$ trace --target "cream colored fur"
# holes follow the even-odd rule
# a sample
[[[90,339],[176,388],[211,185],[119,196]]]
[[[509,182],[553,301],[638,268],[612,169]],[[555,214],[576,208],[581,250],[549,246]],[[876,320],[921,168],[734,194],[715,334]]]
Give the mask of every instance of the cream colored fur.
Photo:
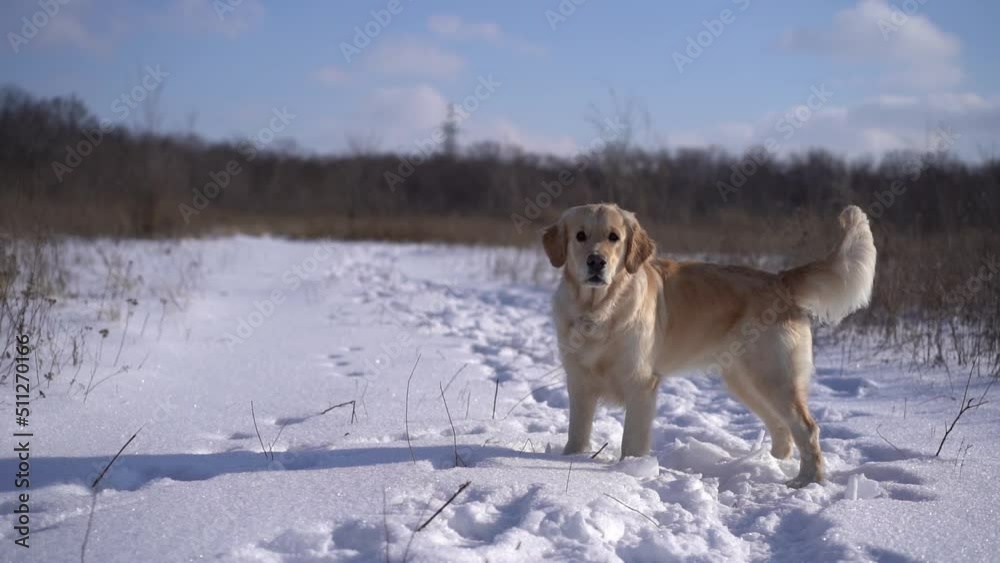
[[[762,419],[771,436],[773,456],[787,459],[794,443],[800,453],[800,472],[788,485],[800,486],[823,479],[823,461],[818,441],[819,431],[805,402],[812,369],[810,314],[823,322],[836,323],[848,314],[868,304],[874,278],[876,251],[866,215],[854,205],[841,212],[842,238],[827,258],[776,274],[749,268],[657,259],[654,244],[632,214],[610,203],[573,207],[544,232],[543,243],[552,265],[564,271],[553,301],[554,318],[570,397],[569,437],[563,453],[588,451],[595,408],[601,398],[625,405],[626,412],[621,457],[646,455],[650,448],[650,431],[656,408],[657,387],[661,378],[701,369],[719,372],[730,391]],[[588,263],[588,256],[601,258],[606,264],[598,275]]]

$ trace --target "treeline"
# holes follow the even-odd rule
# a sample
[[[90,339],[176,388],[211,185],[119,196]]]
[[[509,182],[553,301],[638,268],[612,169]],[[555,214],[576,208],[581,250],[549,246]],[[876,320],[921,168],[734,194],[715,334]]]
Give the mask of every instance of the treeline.
[[[879,258],[872,306],[851,317],[848,326],[876,330],[890,346],[905,346],[919,363],[958,357],[960,364],[982,360],[989,374],[1000,371],[1000,163],[995,159],[973,164],[952,157],[948,131],[936,132],[928,151],[893,153],[876,160],[847,160],[821,150],[775,159],[762,146],[739,156],[708,148],[653,152],[635,148],[621,131],[597,137],[587,151],[568,159],[532,154],[508,146],[482,144],[443,150],[428,141],[426,153],[384,154],[358,147],[344,155],[310,156],[263,132],[253,139],[212,144],[192,135],[158,135],[149,128],[128,128],[100,122],[75,98],[37,99],[15,88],[0,90],[0,245],[11,237],[59,235],[130,237],[177,237],[236,232],[292,236],[528,244],[538,245],[538,232],[563,209],[582,202],[613,201],[637,212],[663,253],[709,253],[713,260],[750,263],[773,268],[821,256],[835,238],[834,216],[847,202],[863,206],[872,218]]]
[[[224,225],[307,235],[338,234],[337,221],[368,225],[378,237],[378,225],[452,217],[457,224],[479,218],[510,226],[514,239],[538,220],[547,220],[564,208],[581,202],[614,201],[637,211],[644,220],[661,224],[711,224],[735,214],[754,220],[770,221],[803,209],[829,216],[847,202],[863,205],[882,227],[901,233],[950,232],[966,228],[994,228],[1000,215],[1000,160],[971,164],[950,156],[946,134],[924,152],[898,152],[876,160],[847,160],[820,149],[776,159],[761,146],[738,156],[714,149],[642,150],[617,137],[570,158],[538,155],[491,143],[476,144],[454,153],[409,154],[362,153],[316,156],[280,147],[270,137],[212,144],[192,135],[164,135],[101,123],[77,98],[38,99],[16,88],[0,90],[0,195],[7,211],[2,220],[10,225],[29,216],[51,228],[79,234],[142,236],[198,234]],[[308,231],[296,231],[296,225],[312,225]]]

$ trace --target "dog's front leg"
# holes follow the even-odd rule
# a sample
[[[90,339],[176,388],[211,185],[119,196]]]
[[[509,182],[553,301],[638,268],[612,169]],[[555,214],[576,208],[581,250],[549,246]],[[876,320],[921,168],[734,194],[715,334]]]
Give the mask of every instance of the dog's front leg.
[[[568,439],[563,452],[564,455],[580,453],[589,450],[593,422],[597,401],[597,395],[592,390],[587,388],[579,381],[570,376],[567,382],[567,388],[569,396],[570,412]]]
[[[621,458],[645,456],[649,452],[651,445],[650,437],[652,422],[655,415],[656,405],[656,388],[652,389],[637,390],[626,397],[626,412],[623,437],[622,436]]]

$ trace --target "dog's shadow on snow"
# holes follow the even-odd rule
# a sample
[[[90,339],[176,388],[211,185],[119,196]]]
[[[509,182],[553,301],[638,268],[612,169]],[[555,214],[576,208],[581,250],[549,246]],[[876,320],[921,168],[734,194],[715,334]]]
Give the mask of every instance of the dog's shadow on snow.
[[[134,491],[157,479],[170,479],[176,481],[201,481],[229,474],[369,467],[392,464],[409,464],[414,460],[419,464],[429,464],[435,469],[451,469],[455,467],[455,449],[451,446],[413,446],[412,451],[406,446],[333,449],[309,449],[274,452],[273,459],[267,458],[260,452],[236,451],[202,454],[122,454],[99,483],[102,489]],[[61,484],[91,485],[110,460],[111,456],[79,457],[31,457],[30,480],[32,488]],[[564,470],[570,459],[553,454],[524,452],[495,446],[460,447],[458,451],[465,465],[472,466],[490,459],[508,458],[554,461],[552,469]],[[0,459],[0,472],[9,476],[18,472],[18,460],[11,458]],[[6,493],[14,490],[15,479],[0,480],[0,492]],[[573,470],[587,470],[584,463]]]

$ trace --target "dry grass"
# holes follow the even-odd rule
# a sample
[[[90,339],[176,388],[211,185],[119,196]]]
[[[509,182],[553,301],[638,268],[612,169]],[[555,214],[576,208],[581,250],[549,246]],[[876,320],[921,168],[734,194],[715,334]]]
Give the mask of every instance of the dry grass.
[[[20,335],[27,336],[32,348],[31,356],[34,362],[31,371],[50,380],[70,358],[64,353],[60,343],[64,328],[53,315],[53,309],[66,287],[66,273],[61,262],[59,247],[45,237],[38,236],[20,239],[0,238],[0,338],[4,339],[0,347],[0,384],[5,383],[13,371],[12,347],[16,337]]]
[[[1000,362],[1000,274],[984,267],[1000,256],[1000,234],[988,229],[968,227],[927,233],[917,229],[901,229],[873,218],[879,261],[872,306],[853,316],[835,336],[846,337],[849,331],[859,331],[888,346],[903,347],[913,362],[964,365],[978,357],[995,373]],[[510,219],[485,216],[370,215],[362,217],[313,211],[295,213],[238,211],[210,206],[186,226],[175,206],[163,203],[148,206],[149,213],[137,213],[134,205],[47,199],[34,201],[3,217],[14,233],[44,217],[48,224],[58,223],[60,232],[84,237],[109,236],[113,238],[147,229],[151,236],[173,237],[263,234],[305,239],[328,238],[355,240],[421,241],[512,246],[520,250],[497,252],[490,261],[495,275],[512,283],[551,284],[555,274],[539,251],[539,231],[557,218],[555,206],[519,230]],[[685,222],[663,221],[639,212],[640,218],[656,240],[660,254],[749,265],[775,270],[816,258],[828,251],[839,230],[833,214],[795,212],[773,217],[756,217],[742,211],[724,211],[713,217]],[[4,266],[0,287],[4,310],[0,328],[9,332],[22,316],[29,324],[45,318],[46,301],[61,290],[66,278],[55,265],[52,245],[14,246],[9,240],[0,250]],[[124,304],[132,286],[128,265],[109,255],[104,259],[108,277],[108,303]],[[23,289],[30,279],[31,291],[26,294],[11,290],[18,283]]]

